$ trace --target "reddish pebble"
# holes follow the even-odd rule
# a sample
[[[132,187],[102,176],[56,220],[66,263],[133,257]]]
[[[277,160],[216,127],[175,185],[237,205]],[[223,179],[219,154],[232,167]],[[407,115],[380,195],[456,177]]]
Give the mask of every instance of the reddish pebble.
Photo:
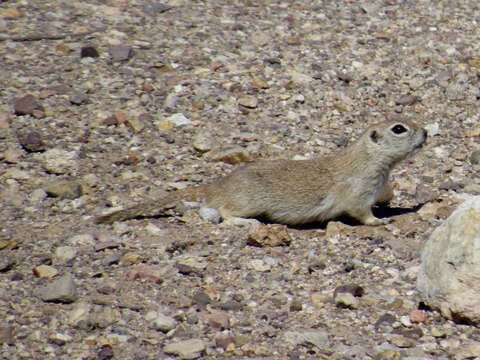
[[[413,310],[410,314],[410,321],[413,323],[424,323],[426,320],[426,316],[424,311],[420,310]]]

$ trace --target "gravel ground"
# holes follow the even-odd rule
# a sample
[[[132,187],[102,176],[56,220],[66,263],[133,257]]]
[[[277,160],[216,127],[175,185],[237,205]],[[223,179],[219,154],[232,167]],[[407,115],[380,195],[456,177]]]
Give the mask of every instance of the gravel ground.
[[[480,42],[478,1],[336,1],[174,0],[161,3],[145,0],[63,1],[11,0],[0,3],[0,197],[0,354],[6,359],[160,359],[172,358],[365,359],[468,359],[480,356],[480,330],[466,324],[456,324],[424,307],[414,287],[422,248],[429,235],[468,194],[480,194],[479,165]],[[263,230],[281,244],[256,243],[251,229],[202,219],[195,204],[187,204],[171,217],[128,221],[110,226],[93,224],[93,217],[108,207],[126,206],[187,185],[207,182],[231,171],[238,162],[270,157],[306,158],[336,151],[358,136],[367,125],[395,115],[410,118],[429,130],[428,143],[419,155],[400,164],[391,177],[395,196],[389,208],[378,210],[394,219],[390,225],[371,227],[336,222],[300,227],[267,226]]]

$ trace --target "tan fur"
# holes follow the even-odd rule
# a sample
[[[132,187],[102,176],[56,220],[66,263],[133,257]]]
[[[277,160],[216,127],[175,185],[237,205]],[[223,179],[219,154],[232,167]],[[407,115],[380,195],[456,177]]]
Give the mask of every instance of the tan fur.
[[[211,184],[176,191],[163,198],[144,203],[96,218],[96,223],[107,223],[134,218],[161,215],[184,199],[203,199],[207,206],[217,208],[223,218],[236,217],[248,218],[262,217],[274,222],[289,224],[299,224],[316,221],[326,221],[345,214],[351,216],[364,224],[371,225],[383,224],[387,221],[375,218],[370,209],[375,203],[391,200],[392,192],[388,185],[388,179],[391,169],[400,161],[415,153],[426,141],[426,132],[411,121],[401,121],[386,121],[369,127],[359,139],[343,150],[331,156],[306,160],[264,160],[242,166],[226,176]],[[393,129],[402,131],[398,135]]]

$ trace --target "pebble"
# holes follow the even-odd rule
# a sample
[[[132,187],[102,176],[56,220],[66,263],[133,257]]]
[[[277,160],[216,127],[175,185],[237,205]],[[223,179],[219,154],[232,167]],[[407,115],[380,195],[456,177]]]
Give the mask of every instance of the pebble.
[[[55,268],[47,265],[41,265],[34,268],[33,271],[35,275],[36,276],[40,278],[51,278],[57,275],[59,271]]]
[[[73,337],[65,334],[58,333],[54,333],[49,336],[49,340],[56,344],[57,345],[62,346],[69,342],[73,341]]]
[[[65,264],[76,258],[77,254],[77,249],[76,247],[68,246],[60,246],[55,249],[53,262],[55,263],[53,264]]]
[[[271,264],[265,263],[264,260],[258,259],[254,259],[249,261],[248,266],[249,268],[258,272],[266,272],[271,270],[272,268]]]
[[[228,329],[230,326],[230,318],[229,314],[225,312],[216,311],[206,316],[210,327],[216,330],[222,331]]]
[[[11,121],[10,114],[0,111],[0,130],[3,129],[8,129],[10,126]]]
[[[409,318],[412,323],[425,323],[426,321],[426,315],[424,311],[422,310],[414,310],[410,313]]]
[[[240,105],[247,108],[252,109],[256,108],[258,105],[258,99],[253,96],[243,96],[238,99],[239,106]]]
[[[288,246],[292,241],[291,237],[287,230],[287,226],[278,224],[270,224],[266,225],[261,225],[260,229],[253,227],[247,239],[247,245],[262,247],[267,246]]]
[[[110,51],[111,57],[113,62],[117,62],[126,61],[130,59],[133,55],[134,53],[132,48],[128,46],[121,45],[111,46]]]
[[[416,342],[412,339],[406,337],[402,335],[396,334],[391,334],[390,336],[389,334],[389,339],[390,343],[400,348],[409,348],[414,347]]]
[[[83,195],[83,190],[82,185],[74,181],[60,180],[48,185],[45,189],[46,194],[51,197],[63,199],[69,199],[71,200],[76,199]]]
[[[59,175],[64,174],[72,174],[76,172],[78,168],[77,157],[77,153],[74,151],[68,151],[61,149],[57,148],[53,148],[46,151],[43,155],[43,166],[47,172]]]
[[[470,160],[471,164],[477,165],[475,164],[480,164],[480,150],[475,150],[477,151],[473,151],[470,156]]]
[[[33,95],[29,94],[28,94],[14,101],[14,111],[16,115],[34,115],[36,111],[43,112],[44,112],[44,110],[42,106]]]
[[[213,150],[208,153],[207,159],[210,161],[218,162],[220,161],[231,164],[237,164],[243,162],[251,162],[252,159],[249,153],[243,148],[239,146],[229,146],[229,147]]]
[[[417,96],[409,95],[403,95],[398,99],[394,102],[398,105],[406,106],[408,105],[412,105],[419,101],[419,99]]]
[[[22,152],[18,149],[10,147],[3,153],[3,159],[6,163],[13,164],[17,164],[19,161],[22,155]],[[1,159],[1,155],[0,157]]]
[[[334,298],[334,301],[336,306],[341,308],[356,309],[359,307],[359,302],[357,298],[355,297],[350,293],[340,292],[339,294],[338,292]]]
[[[83,92],[75,92],[69,96],[69,102],[75,105],[83,105],[87,103],[89,99],[87,94]]]
[[[66,242],[71,245],[78,246],[94,246],[96,243],[95,237],[93,235],[89,234],[78,234],[80,235],[75,235],[69,238]]]
[[[286,331],[283,338],[286,342],[296,346],[304,344],[305,345],[311,344],[315,346],[321,350],[325,350],[329,349],[330,345],[329,336],[327,331],[322,329],[299,331]]]
[[[203,131],[198,133],[193,137],[192,144],[195,150],[200,151],[198,152],[204,153],[210,151],[215,145],[216,144],[214,140],[212,135],[208,132],[203,132]]]
[[[156,311],[152,311],[148,313],[147,312],[146,319],[150,324],[149,326],[154,329],[160,331],[164,332],[168,332],[172,330],[176,327],[177,323],[177,321],[171,317],[165,315],[160,313],[159,315]]]
[[[205,221],[208,221],[214,224],[218,224],[221,222],[222,218],[218,210],[214,208],[205,207],[201,207],[198,212],[199,216]]]
[[[182,359],[193,359],[201,357],[203,353],[206,349],[206,344],[203,340],[199,339],[188,339],[190,340],[185,340],[166,344],[163,349],[163,352],[179,356]]]
[[[180,127],[192,124],[192,121],[188,118],[182,113],[177,113],[168,117],[166,120],[173,124],[176,127]]]
[[[78,297],[77,296],[76,286],[71,274],[67,274],[52,282],[45,286],[40,288],[37,293],[42,300],[46,302],[53,302],[70,303],[76,301]]]
[[[82,47],[80,51],[80,57],[83,58],[97,58],[100,56],[99,53],[95,47],[91,46],[84,46],[86,47]]]
[[[31,176],[28,171],[17,169],[19,168],[8,168],[3,174],[3,176],[7,179],[23,180],[27,180],[31,178]]]
[[[16,134],[21,146],[28,152],[40,152],[45,151],[46,147],[44,142],[43,137],[40,133],[34,130],[27,130]]]

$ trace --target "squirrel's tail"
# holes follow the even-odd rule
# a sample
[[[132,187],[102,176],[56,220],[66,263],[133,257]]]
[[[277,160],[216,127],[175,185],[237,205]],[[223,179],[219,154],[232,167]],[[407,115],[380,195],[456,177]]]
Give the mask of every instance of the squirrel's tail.
[[[176,207],[180,201],[185,199],[190,200],[198,200],[199,197],[203,197],[205,186],[198,186],[196,187],[188,187],[184,189],[177,190],[170,193],[164,197],[157,199],[150,200],[128,208],[116,211],[112,213],[96,217],[94,221],[97,224],[111,224],[117,221],[122,221],[130,219],[159,216],[165,214],[168,210]]]

